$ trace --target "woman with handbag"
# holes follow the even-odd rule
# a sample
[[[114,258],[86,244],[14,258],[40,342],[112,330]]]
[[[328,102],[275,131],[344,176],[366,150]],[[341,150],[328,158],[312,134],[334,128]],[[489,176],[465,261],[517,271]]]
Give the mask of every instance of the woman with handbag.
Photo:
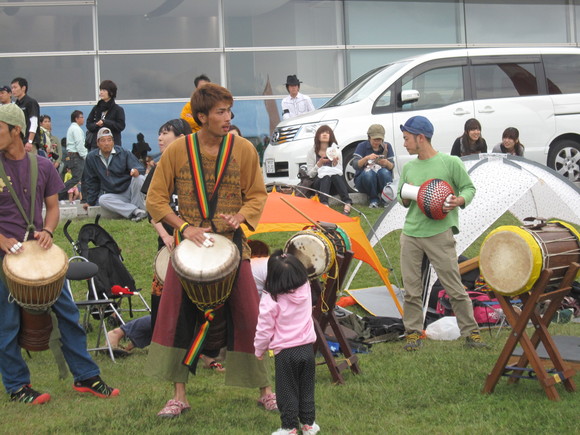
[[[350,215],[352,201],[348,193],[348,187],[343,177],[342,154],[338,147],[337,141],[331,128],[327,125],[322,125],[317,131],[315,135],[314,146],[307,154],[307,173],[310,178],[314,179],[313,188],[324,194],[320,196],[320,202],[325,205],[328,205],[328,200],[333,186],[344,204],[343,214]]]

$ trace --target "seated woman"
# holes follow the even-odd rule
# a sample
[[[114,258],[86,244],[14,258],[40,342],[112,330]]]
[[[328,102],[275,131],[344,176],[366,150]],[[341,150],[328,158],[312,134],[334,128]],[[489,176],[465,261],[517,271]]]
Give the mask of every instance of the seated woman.
[[[473,154],[487,153],[487,145],[485,140],[481,136],[481,124],[477,119],[471,118],[466,121],[463,135],[457,138],[453,144],[450,154],[456,156],[460,157]]]
[[[519,140],[519,132],[517,128],[513,127],[509,127],[504,130],[502,137],[502,142],[496,145],[493,149],[492,153],[503,153],[512,155],[523,156],[524,154],[524,148],[523,144]]]
[[[317,131],[315,135],[314,146],[307,154],[307,173],[310,178],[314,178],[313,188],[323,193],[320,198],[321,203],[327,205],[331,190],[333,185],[339,195],[341,200],[344,204],[343,213],[346,215],[350,214],[352,201],[349,196],[348,191],[348,187],[343,177],[342,160],[342,154],[338,148],[338,145],[332,129],[327,125],[322,125]]]

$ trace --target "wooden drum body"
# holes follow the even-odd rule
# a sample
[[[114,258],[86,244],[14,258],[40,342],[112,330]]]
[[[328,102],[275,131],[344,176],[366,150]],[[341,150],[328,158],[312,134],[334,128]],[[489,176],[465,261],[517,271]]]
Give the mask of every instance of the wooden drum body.
[[[580,234],[569,224],[558,221],[551,221],[544,226],[531,228],[512,226],[500,226],[488,235],[482,244],[480,254],[480,270],[485,280],[497,293],[508,296],[513,296],[530,291],[543,269],[551,269],[553,273],[549,285],[554,288],[561,282],[571,262],[580,262]]]
[[[3,269],[10,294],[16,303],[22,307],[21,326],[19,337],[19,342],[22,347],[28,350],[35,351],[48,349],[48,344],[52,327],[52,323],[48,310],[56,301],[60,295],[68,267],[68,261],[66,253],[60,248],[54,244],[47,250],[41,247],[37,241],[25,241],[23,245],[23,251],[15,255],[6,255],[3,262]]]
[[[330,271],[335,262],[336,256],[335,246],[328,236],[322,231],[312,229],[298,232],[289,239],[285,246],[284,251],[295,256],[306,268],[309,278],[316,278]]]
[[[201,309],[214,307],[224,302],[229,297],[240,261],[240,253],[236,245],[225,237],[218,234],[206,233],[214,239],[213,246],[208,247],[204,246],[199,247],[193,242],[186,239],[177,245],[171,254],[171,261],[174,269],[188,297]]]

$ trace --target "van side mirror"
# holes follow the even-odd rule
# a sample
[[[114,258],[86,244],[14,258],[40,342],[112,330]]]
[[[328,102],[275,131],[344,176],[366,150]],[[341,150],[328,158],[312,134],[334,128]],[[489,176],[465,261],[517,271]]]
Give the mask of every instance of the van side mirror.
[[[420,96],[420,95],[419,91],[415,90],[405,90],[401,92],[401,103],[404,104],[409,103],[413,103],[419,100]]]

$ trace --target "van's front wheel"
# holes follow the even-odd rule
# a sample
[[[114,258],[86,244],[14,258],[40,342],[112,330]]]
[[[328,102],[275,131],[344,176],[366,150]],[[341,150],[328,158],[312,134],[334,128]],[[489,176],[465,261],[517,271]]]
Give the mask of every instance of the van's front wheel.
[[[354,153],[356,146],[351,146],[343,151],[343,175],[349,188],[349,192],[358,192],[355,186],[354,180],[356,171],[352,166],[351,163],[353,159]]]
[[[579,143],[569,139],[565,139],[557,142],[553,145],[549,153],[548,160],[548,166],[556,171],[566,178],[573,182],[580,181],[580,145]]]

